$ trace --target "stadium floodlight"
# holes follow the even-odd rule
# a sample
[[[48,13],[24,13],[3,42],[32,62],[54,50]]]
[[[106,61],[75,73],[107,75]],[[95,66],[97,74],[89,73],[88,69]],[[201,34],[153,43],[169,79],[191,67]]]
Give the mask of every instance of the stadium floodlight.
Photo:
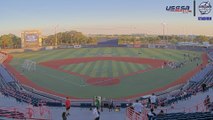
[[[57,24],[54,28],[55,32],[55,46],[57,46],[58,39],[57,32],[58,25]]]
[[[165,29],[166,23],[164,22],[162,23],[161,23],[163,27],[163,40],[165,40]]]
[[[165,29],[167,24],[164,22],[161,23],[163,27],[162,31],[163,29],[162,34],[163,32],[163,40],[165,40]]]
[[[132,31],[132,35],[136,34],[135,31],[136,31],[136,27],[134,26],[133,25]]]

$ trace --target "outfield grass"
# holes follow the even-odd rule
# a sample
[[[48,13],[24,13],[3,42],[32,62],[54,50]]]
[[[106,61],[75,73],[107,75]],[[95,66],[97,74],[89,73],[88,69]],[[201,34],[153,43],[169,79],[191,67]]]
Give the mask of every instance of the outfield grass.
[[[39,63],[51,60],[56,60],[70,58],[86,57],[109,56],[127,56],[131,57],[152,58],[173,61],[184,61],[183,54],[189,54],[193,56],[201,56],[201,53],[197,52],[185,51],[172,50],[158,49],[153,49],[125,48],[83,48],[81,49],[66,49],[46,51],[31,52],[19,53],[13,54],[13,59],[10,64],[20,72],[22,72],[21,64],[23,64],[24,60],[28,59],[38,62],[37,67],[35,72],[26,71],[22,74],[32,81],[38,85],[43,87],[63,94],[77,97],[82,98],[91,98],[98,95],[111,98],[117,98],[129,96],[146,92],[156,88],[159,88],[164,86],[175,81],[181,76],[195,68],[197,63],[201,63],[201,61],[197,62],[190,62],[180,69],[174,70],[167,68],[163,69],[159,68],[152,71],[134,75],[126,77],[121,79],[120,84],[109,86],[98,86],[88,85],[80,76],[76,76],[53,69],[39,65]],[[123,75],[127,73],[145,69],[149,66],[146,65],[111,61],[95,61],[97,62],[92,62],[75,64],[71,64],[66,66],[62,66],[62,69],[96,77],[114,77]],[[137,53],[142,52],[142,55]]]
[[[183,54],[189,54],[194,55],[192,54],[199,55],[201,54],[196,52],[191,51],[187,51],[181,50],[182,51],[175,50],[157,49],[137,48],[82,48],[80,49],[65,49],[46,51],[29,52],[13,54],[16,60],[20,60],[29,59],[39,62],[42,62],[51,60],[64,59],[68,58],[85,57],[91,57],[95,56],[96,57],[102,55],[122,56],[136,57],[149,58],[153,58],[166,60],[175,61],[183,60]],[[140,52],[143,54],[138,54]]]

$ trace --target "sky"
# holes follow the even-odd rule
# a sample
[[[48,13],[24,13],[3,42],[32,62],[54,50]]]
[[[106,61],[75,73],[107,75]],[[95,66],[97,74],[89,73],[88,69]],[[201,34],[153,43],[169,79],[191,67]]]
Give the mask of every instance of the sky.
[[[21,32],[25,30],[40,30],[44,36],[45,35],[54,34],[56,30],[56,32],[62,32],[72,30],[76,30],[84,33],[85,34],[154,34],[163,34],[163,23],[165,23],[165,34],[172,35],[170,34],[183,35],[204,35],[213,36],[213,21],[199,21],[197,17],[202,16],[197,8],[197,15],[195,18],[192,13],[178,13],[166,11],[166,6],[190,6],[190,9],[193,10],[193,0],[0,0],[0,35],[5,34],[12,33],[20,36]],[[200,3],[207,0],[196,0],[197,5],[196,9]],[[206,16],[209,17],[213,17],[213,10]],[[213,1],[210,1],[212,6],[213,6]]]

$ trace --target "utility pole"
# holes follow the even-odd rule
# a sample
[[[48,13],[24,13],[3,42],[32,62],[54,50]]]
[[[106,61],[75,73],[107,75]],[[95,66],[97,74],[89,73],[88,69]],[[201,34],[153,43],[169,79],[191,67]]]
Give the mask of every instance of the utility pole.
[[[165,40],[165,31],[166,23],[164,22],[162,23],[163,29],[163,40]]]
[[[57,46],[58,40],[57,31],[58,25],[56,25],[55,28],[55,46]]]

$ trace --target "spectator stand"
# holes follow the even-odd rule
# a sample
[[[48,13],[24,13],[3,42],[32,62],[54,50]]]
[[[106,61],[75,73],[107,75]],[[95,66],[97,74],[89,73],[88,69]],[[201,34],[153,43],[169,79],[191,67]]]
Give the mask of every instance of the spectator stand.
[[[186,118],[190,113],[190,115],[194,113],[196,114],[197,113],[204,114],[204,116],[207,112],[208,116],[205,117],[209,117],[209,112],[210,114],[209,110],[206,109],[203,105],[203,103],[200,103],[195,106],[191,107],[179,108],[175,107],[175,108],[165,108],[157,109],[154,111],[159,113],[160,110],[163,110],[166,117],[167,118],[165,118],[161,116],[160,115],[160,119],[162,118],[163,120],[167,119],[169,120],[169,116],[174,114],[177,115],[175,114],[179,115],[179,114],[183,115],[178,118]],[[147,108],[144,109],[142,113],[136,113],[132,107],[128,107],[126,110],[126,119],[129,120],[148,120],[147,114],[148,114],[149,109]],[[180,112],[173,113],[169,113],[174,109],[178,111]],[[157,116],[158,117],[153,117],[156,119],[159,117]],[[212,114],[211,117],[213,118]],[[174,116],[173,118],[175,118]],[[186,114],[186,117],[185,116]]]
[[[24,108],[8,107],[0,107],[0,117],[7,118],[7,119],[9,118],[13,119],[30,120],[51,120],[51,115],[50,110],[45,107],[41,106],[39,107],[28,107]]]
[[[38,105],[41,101],[47,105],[52,106],[62,106],[62,101],[63,99],[52,95],[46,94],[48,93],[43,93],[33,89],[25,89],[30,87],[24,87],[20,84],[18,82],[14,76],[9,72],[6,69],[3,65],[0,65],[0,89],[1,87],[0,91],[6,96],[11,96],[17,99],[17,101],[22,102],[30,103],[36,106],[38,106]],[[1,54],[3,54],[4,53],[0,53]]]

